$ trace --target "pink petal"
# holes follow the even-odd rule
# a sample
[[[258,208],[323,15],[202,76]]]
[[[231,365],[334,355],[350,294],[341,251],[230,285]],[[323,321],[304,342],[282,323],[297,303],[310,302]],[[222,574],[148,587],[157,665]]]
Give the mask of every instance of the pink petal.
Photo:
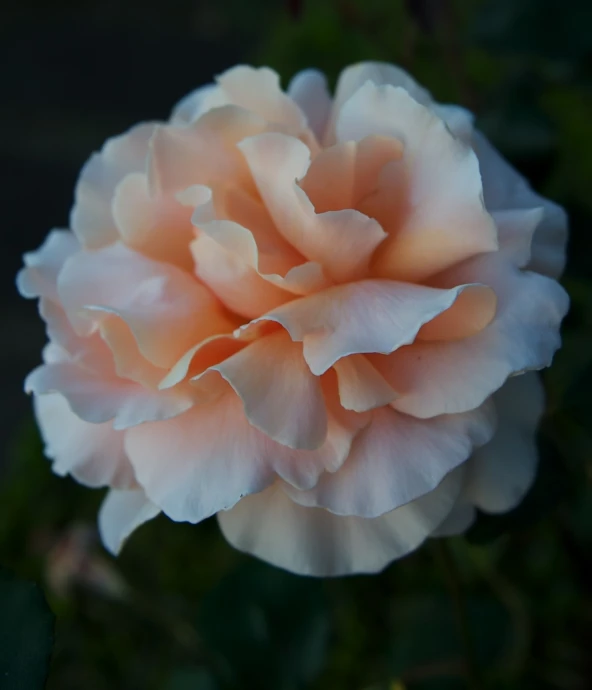
[[[123,135],[107,140],[100,153],[93,154],[81,171],[75,192],[75,200],[70,219],[70,224],[76,236],[85,247],[94,249],[105,246],[117,240],[119,236],[111,211],[111,203],[115,189],[126,174],[145,171],[149,142],[155,129],[155,124],[141,124],[131,129]]]
[[[353,516],[338,516],[322,509],[304,507],[293,502],[277,484],[262,493],[245,497],[231,510],[219,512],[217,517],[224,536],[237,549],[254,555],[274,565],[302,575],[329,576],[379,572],[392,561],[409,553],[418,547],[451,510],[459,489],[459,484],[455,473],[451,473],[433,492],[378,518],[370,519]]]
[[[365,275],[372,253],[385,236],[377,222],[354,210],[331,211],[317,215],[306,194],[295,182],[304,176],[310,161],[310,150],[299,139],[276,133],[267,133],[242,140],[239,146],[245,157],[261,195],[281,234],[299,251],[310,260],[318,262],[325,268],[329,276],[338,281],[344,281]]]
[[[34,395],[34,407],[37,420],[45,446],[45,455],[52,460],[52,470],[59,475],[71,474],[78,482],[90,487],[111,486],[125,488],[132,486],[135,481],[133,471],[123,448],[123,433],[114,429],[110,423],[92,424],[82,420],[72,412],[65,399],[59,394]]]
[[[98,521],[101,539],[106,549],[114,555],[118,554],[129,536],[141,525],[157,516],[160,510],[146,498],[144,491],[140,489],[126,490],[111,489],[101,505]]]
[[[365,412],[388,404],[396,398],[397,394],[386,381],[370,363],[364,355],[350,355],[335,362],[334,369],[337,375],[340,401],[342,406],[346,409],[358,412]]]
[[[305,506],[325,508],[338,515],[354,515],[367,518],[373,518],[398,508],[435,489],[449,472],[467,460],[474,447],[482,445],[491,438],[495,430],[495,414],[492,404],[467,413],[455,415],[447,415],[425,421],[404,415],[387,406],[373,411],[371,423],[361,431],[354,441],[349,456],[341,468],[335,473],[322,475],[315,487],[307,492],[288,491],[293,500]]]
[[[319,379],[312,375],[302,355],[302,345],[293,342],[285,331],[281,330],[258,340],[211,368],[198,378],[202,387],[213,376],[219,375],[231,385],[243,402],[245,414],[251,424],[282,445],[305,450],[311,450],[321,447],[327,435],[327,416]]]

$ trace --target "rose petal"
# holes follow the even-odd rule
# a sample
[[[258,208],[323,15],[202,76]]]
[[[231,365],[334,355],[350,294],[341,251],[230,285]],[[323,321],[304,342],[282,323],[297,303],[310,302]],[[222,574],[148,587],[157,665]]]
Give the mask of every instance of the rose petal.
[[[310,260],[319,262],[325,269],[330,277],[338,281],[350,280],[365,274],[372,253],[386,235],[377,222],[352,209],[317,214],[306,195],[295,182],[304,176],[310,161],[310,151],[300,140],[279,133],[267,133],[247,138],[238,145],[245,157],[261,195],[281,234],[299,251]]]
[[[340,401],[344,408],[357,412],[365,412],[390,403],[398,396],[393,389],[363,355],[350,355],[339,360],[333,366],[337,375]]]
[[[44,451],[45,455],[52,460],[52,468],[55,473],[62,476],[70,474],[79,482],[90,487],[110,486],[126,488],[134,484],[133,471],[123,448],[123,434],[113,429],[111,423],[99,424],[92,424],[82,420],[72,412],[64,398],[57,394],[34,396],[35,414],[45,446]]]
[[[308,125],[319,141],[323,139],[323,134],[329,115],[331,107],[331,97],[328,90],[326,76],[315,69],[307,69],[296,74],[291,80],[287,90],[288,95],[300,108],[307,118]]]
[[[126,490],[110,490],[100,507],[98,522],[101,539],[106,549],[114,555],[118,554],[129,536],[141,525],[157,516],[161,511],[147,499],[142,489]]]
[[[323,475],[313,489],[303,493],[287,489],[292,499],[304,506],[324,508],[338,515],[354,515],[366,518],[374,518],[400,507],[435,489],[447,474],[466,460],[475,446],[484,445],[492,436],[495,429],[495,412],[491,404],[473,411],[456,415],[447,415],[426,421],[400,414],[388,406],[373,410],[371,423],[362,430],[355,440],[347,460],[337,472]]]
[[[357,573],[370,573],[379,572],[392,561],[405,555],[417,548],[450,511],[458,494],[458,484],[455,474],[451,473],[433,492],[378,518],[369,519],[352,516],[337,516],[323,509],[302,507],[294,502],[276,484],[260,494],[244,497],[232,510],[219,512],[217,517],[224,536],[235,548],[255,555],[274,565],[299,574],[327,577]]]
[[[127,174],[134,172],[144,172],[146,165],[149,143],[157,125],[150,123],[137,125],[123,135],[107,140],[100,153],[93,154],[81,171],[75,192],[75,201],[70,218],[70,225],[74,233],[85,247],[92,249],[103,247],[117,240],[119,236],[111,211],[111,202],[116,187]]]
[[[327,416],[319,379],[312,375],[302,355],[302,346],[292,341],[283,330],[257,340],[199,376],[198,381],[203,386],[213,376],[219,375],[231,385],[243,402],[245,414],[251,424],[279,443],[292,448],[311,450],[321,447],[327,435]]]

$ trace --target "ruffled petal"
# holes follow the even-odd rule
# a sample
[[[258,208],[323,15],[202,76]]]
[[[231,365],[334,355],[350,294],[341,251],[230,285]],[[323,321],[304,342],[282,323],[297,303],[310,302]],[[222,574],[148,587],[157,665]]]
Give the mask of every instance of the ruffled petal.
[[[300,108],[305,115],[309,126],[319,141],[322,139],[331,108],[332,99],[328,89],[325,75],[317,70],[307,69],[296,74],[289,83],[287,94]]]
[[[566,259],[566,248],[568,225],[567,215],[562,207],[552,201],[537,194],[523,177],[501,156],[480,132],[475,131],[473,135],[473,147],[479,159],[485,203],[490,211],[503,210],[543,208],[544,215],[535,232],[532,244],[532,256],[528,268],[549,277],[558,278],[563,271]]]
[[[308,507],[324,508],[338,515],[354,515],[366,518],[374,518],[400,507],[435,489],[449,472],[468,459],[474,447],[482,445],[492,437],[495,429],[495,410],[491,404],[463,414],[443,416],[426,421],[403,415],[387,406],[373,411],[372,420],[355,439],[349,456],[341,468],[333,474],[324,474],[314,488],[307,492],[288,491],[293,500]]]
[[[349,99],[341,110],[337,126],[338,141],[358,141],[370,135],[390,136],[404,143],[405,151],[401,169],[401,184],[406,183],[408,207],[403,214],[394,213],[389,225],[381,218],[381,223],[389,235],[378,251],[373,263],[373,275],[401,280],[419,281],[473,255],[498,249],[496,226],[484,207],[478,159],[472,149],[453,136],[439,117],[416,101],[403,89],[390,86],[377,86],[368,82]],[[392,194],[391,185],[386,185],[382,194]]]
[[[141,525],[157,516],[160,512],[159,508],[148,500],[142,489],[124,490],[111,489],[104,500],[99,511],[98,523],[101,539],[106,549],[114,555],[118,554],[129,536]]]
[[[372,365],[364,355],[351,355],[337,361],[333,367],[337,375],[340,404],[346,409],[362,413],[390,403],[397,397],[397,393],[392,388]]]
[[[384,238],[385,233],[376,221],[355,210],[350,209],[317,214],[309,199],[296,182],[304,176],[310,164],[310,152],[307,146],[298,139],[277,133],[266,133],[243,140],[239,146],[245,157],[261,195],[280,233],[299,251],[310,260],[319,262],[334,280],[341,282],[363,276],[366,272],[372,253]]]
[[[57,292],[57,281],[58,275],[66,259],[79,251],[80,247],[78,240],[71,232],[64,230],[52,230],[41,246],[36,251],[27,253],[23,256],[25,267],[17,274],[17,288],[22,296],[28,298],[43,297],[58,303],[59,299]]]
[[[194,267],[189,249],[189,244],[193,237],[193,228],[191,224],[191,210],[177,201],[174,196],[157,194],[150,196],[147,176],[143,173],[131,173],[124,178],[116,188],[113,200],[113,212],[114,220],[122,240],[127,246],[155,260],[176,265],[186,270],[190,270]]]
[[[139,124],[123,135],[107,140],[100,153],[93,154],[81,171],[75,192],[75,201],[70,218],[70,225],[74,233],[85,247],[92,249],[103,247],[117,240],[119,235],[112,213],[111,204],[114,192],[120,181],[129,173],[145,171],[150,139],[154,132],[156,124]]]
[[[125,488],[132,486],[134,482],[133,471],[123,447],[123,433],[114,429],[110,423],[92,424],[84,421],[74,414],[63,396],[56,394],[34,396],[33,400],[36,417],[45,446],[44,451],[45,455],[52,460],[52,470],[59,475],[71,474],[78,482],[91,487],[110,486]]]
[[[114,315],[124,320],[133,333],[141,353],[156,366],[169,368],[194,344],[214,334],[231,331],[234,326],[223,313],[218,302],[206,287],[198,283],[192,276],[172,265],[154,261],[120,244],[120,242],[100,250],[82,253],[70,258],[60,274],[58,290],[65,309],[77,332],[81,334],[90,334],[106,316]]]
[[[245,415],[251,424],[282,445],[303,450],[312,450],[320,447],[327,437],[327,415],[319,378],[311,373],[302,355],[302,345],[293,342],[285,331],[282,330],[257,340],[199,376],[196,381],[200,387],[207,387],[212,378],[216,379],[220,376],[229,383],[243,402]]]
[[[303,341],[305,358],[313,373],[319,375],[324,373],[339,359],[352,354],[375,353],[390,353],[414,340],[421,326],[451,307],[464,290],[472,290],[474,285],[463,285],[445,290],[385,280],[369,280],[330,288],[322,292],[299,299],[284,305],[266,315],[261,320],[278,322],[287,330],[294,341]],[[242,330],[247,333],[258,324],[253,322]]]
[[[236,548],[256,556],[272,564],[298,574],[318,576],[335,576],[359,573],[378,573],[392,561],[404,556],[417,548],[443,520],[453,506],[458,490],[456,477],[452,472],[433,492],[378,518],[370,519],[353,516],[337,516],[326,510],[315,508],[306,508],[293,502],[277,484],[261,493],[243,498],[232,510],[219,512],[217,517],[224,536]]]
[[[496,513],[510,511],[519,504],[534,481],[538,459],[536,439],[536,429],[544,411],[544,392],[538,373],[533,372],[510,378],[493,397],[498,413],[499,423],[497,432],[491,441],[476,451],[467,466],[467,479],[463,494],[464,498],[485,512]]]
[[[392,404],[396,409],[414,416],[424,418],[461,412],[475,408],[500,387],[510,375],[532,369],[541,369],[550,365],[553,356],[561,343],[559,328],[569,306],[569,298],[564,289],[555,281],[535,273],[521,271],[499,255],[485,255],[468,261],[447,278],[447,282],[472,280],[476,277],[493,288],[497,296],[497,313],[490,325],[474,336],[460,340],[441,342],[416,342],[386,357],[370,355],[370,360],[400,395]]]

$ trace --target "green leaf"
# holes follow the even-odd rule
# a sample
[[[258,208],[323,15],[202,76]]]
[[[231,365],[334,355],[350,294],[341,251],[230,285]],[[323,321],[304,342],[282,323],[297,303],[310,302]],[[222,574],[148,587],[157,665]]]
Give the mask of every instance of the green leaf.
[[[219,686],[210,672],[206,669],[189,667],[175,670],[165,686],[165,690],[218,690]]]
[[[200,631],[206,643],[225,671],[228,680],[237,687],[255,687],[260,689],[287,690],[307,687],[319,672],[324,662],[330,629],[328,612],[322,582],[293,575],[260,563],[249,563],[230,574],[204,600],[200,617]]]
[[[17,579],[0,571],[0,687],[4,690],[36,690],[44,687],[53,641],[54,617],[40,588],[34,583]]]

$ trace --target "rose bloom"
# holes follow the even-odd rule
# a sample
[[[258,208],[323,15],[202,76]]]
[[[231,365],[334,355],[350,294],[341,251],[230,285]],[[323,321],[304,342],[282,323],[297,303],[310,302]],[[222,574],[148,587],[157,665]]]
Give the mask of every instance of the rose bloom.
[[[545,404],[537,370],[547,367],[560,344],[559,325],[569,306],[566,294],[556,280],[564,265],[567,218],[560,207],[538,195],[473,127],[471,115],[461,107],[440,105],[404,71],[387,64],[364,63],[345,69],[331,98],[323,75],[311,69],[297,74],[284,93],[273,70],[238,66],[181,100],[166,123],[141,124],[107,142],[84,166],[77,185],[69,230],[53,230],[38,251],[28,254],[17,282],[24,297],[37,297],[49,338],[41,365],[25,381],[54,471],[92,487],[109,486],[98,520],[104,545],[115,554],[133,530],[162,511],[173,520],[196,523],[216,513],[224,537],[236,547],[293,572],[323,576],[378,571],[432,537],[463,533],[480,510],[494,514],[515,508],[532,483],[538,462],[534,434]]]

